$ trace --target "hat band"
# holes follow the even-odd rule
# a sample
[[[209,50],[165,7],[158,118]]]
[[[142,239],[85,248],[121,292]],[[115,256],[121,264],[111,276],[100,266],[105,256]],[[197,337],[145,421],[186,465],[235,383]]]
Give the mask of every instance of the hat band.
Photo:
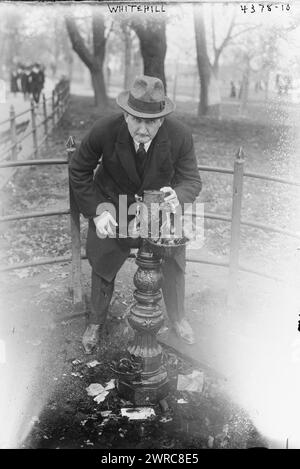
[[[128,101],[128,105],[134,110],[138,112],[153,113],[159,113],[164,110],[165,105],[165,101],[153,102],[147,102],[137,99],[130,93],[129,96]]]

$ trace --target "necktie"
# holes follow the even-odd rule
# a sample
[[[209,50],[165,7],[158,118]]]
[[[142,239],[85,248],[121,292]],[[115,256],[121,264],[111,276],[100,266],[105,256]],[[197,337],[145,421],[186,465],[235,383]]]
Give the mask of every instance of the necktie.
[[[145,165],[147,157],[147,153],[146,151],[143,143],[140,143],[136,155],[136,165],[137,171],[139,175],[140,179],[142,179]]]

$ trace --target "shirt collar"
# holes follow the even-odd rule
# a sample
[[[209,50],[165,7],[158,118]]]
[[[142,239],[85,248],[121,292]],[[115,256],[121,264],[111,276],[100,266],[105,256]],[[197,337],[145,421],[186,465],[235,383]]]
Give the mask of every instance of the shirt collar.
[[[152,140],[150,140],[150,141],[144,144],[145,151],[147,152],[151,144]],[[140,143],[135,141],[136,140],[133,140],[136,152],[138,150]]]

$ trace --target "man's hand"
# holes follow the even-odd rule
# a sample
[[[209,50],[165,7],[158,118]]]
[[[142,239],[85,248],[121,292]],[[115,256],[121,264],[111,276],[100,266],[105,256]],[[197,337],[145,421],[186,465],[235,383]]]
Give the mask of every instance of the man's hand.
[[[108,236],[114,237],[114,234],[112,229],[111,224],[116,227],[118,225],[116,221],[113,217],[108,211],[104,211],[100,216],[94,217],[94,224],[95,222],[97,236],[101,238]]]
[[[164,211],[175,213],[176,209],[176,208],[179,204],[179,202],[175,190],[170,187],[164,187],[159,190],[167,194],[164,198],[164,202],[160,204],[160,206]]]

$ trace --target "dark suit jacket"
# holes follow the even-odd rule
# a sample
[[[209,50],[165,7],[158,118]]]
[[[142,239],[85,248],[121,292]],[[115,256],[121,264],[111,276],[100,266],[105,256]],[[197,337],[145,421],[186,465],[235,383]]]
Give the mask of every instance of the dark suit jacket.
[[[83,139],[70,164],[70,181],[77,203],[82,214],[90,219],[87,246],[87,254],[92,266],[98,273],[108,280],[113,277],[128,255],[130,244],[111,238],[101,239],[97,237],[94,223],[92,219],[98,214],[97,208],[100,203],[107,202],[111,203],[116,207],[117,223],[118,214],[119,195],[126,194],[128,206],[135,202],[135,194],[142,195],[144,190],[158,190],[164,186],[170,186],[175,189],[180,203],[193,202],[201,190],[201,183],[195,156],[192,136],[188,128],[171,116],[166,118],[152,142],[148,151],[149,155],[146,164],[143,181],[139,177],[136,169],[133,143],[122,113],[106,118],[97,120],[90,131]],[[99,165],[94,176],[94,170]]]

